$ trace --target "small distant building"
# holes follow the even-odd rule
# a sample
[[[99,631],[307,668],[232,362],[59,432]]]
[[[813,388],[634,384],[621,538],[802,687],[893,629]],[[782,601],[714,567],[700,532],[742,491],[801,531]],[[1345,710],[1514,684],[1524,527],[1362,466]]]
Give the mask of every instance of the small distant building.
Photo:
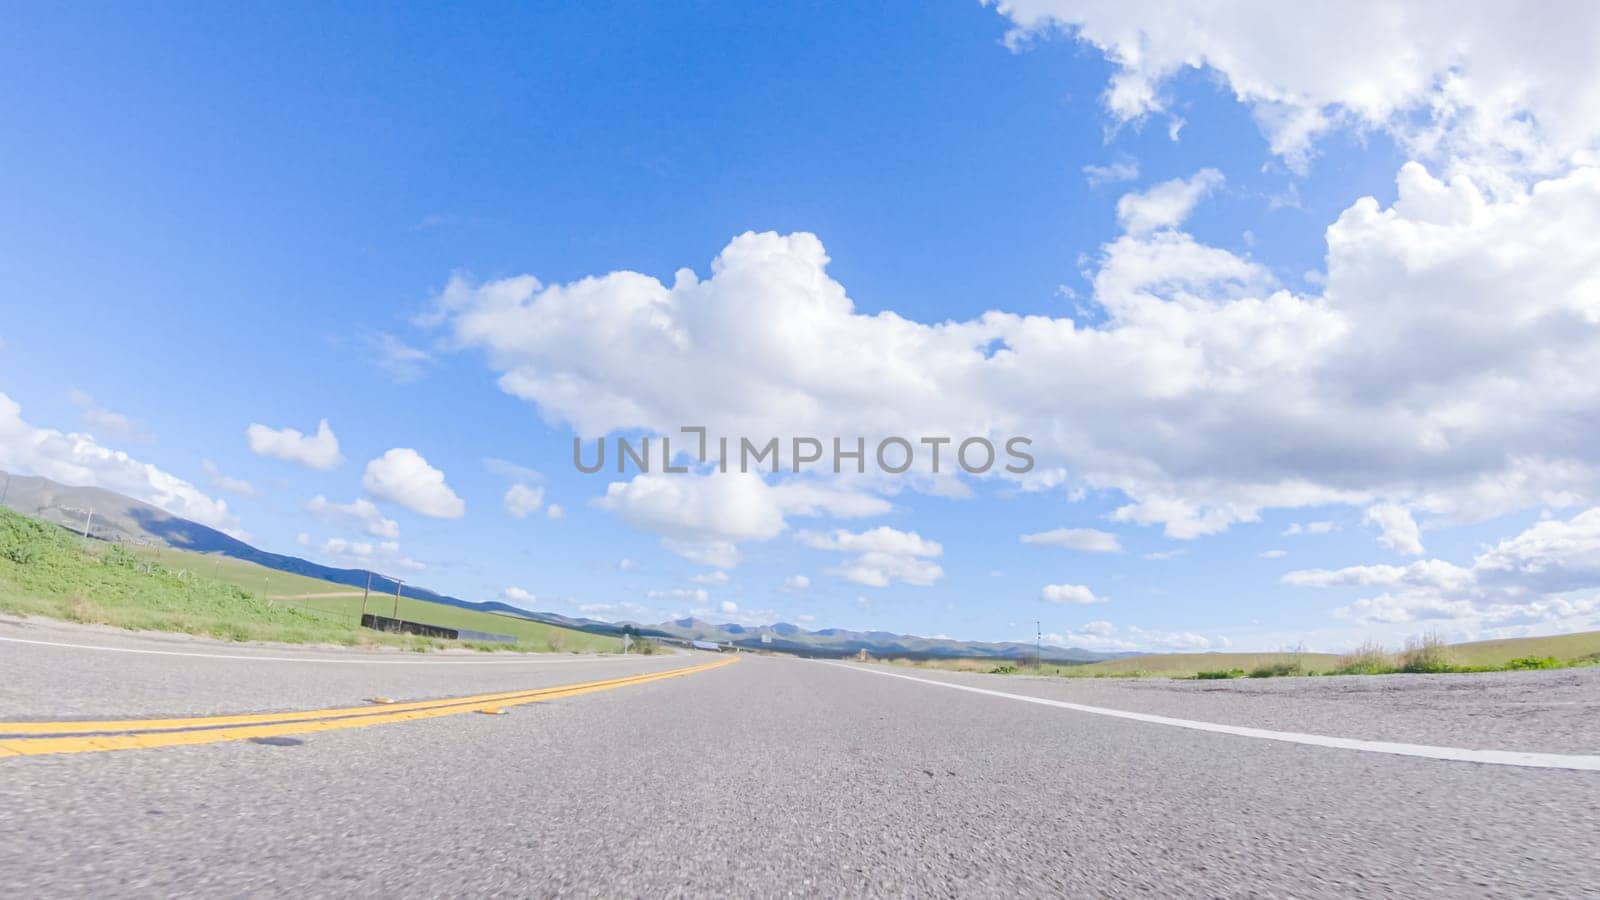
[[[856,655],[857,660],[862,662],[871,661],[871,656],[865,648],[861,648]]]

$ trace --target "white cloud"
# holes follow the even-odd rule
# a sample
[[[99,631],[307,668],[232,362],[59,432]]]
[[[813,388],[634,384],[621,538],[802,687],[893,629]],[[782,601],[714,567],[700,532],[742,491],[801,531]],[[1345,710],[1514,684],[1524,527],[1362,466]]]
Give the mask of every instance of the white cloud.
[[[1418,526],[1409,510],[1399,504],[1385,503],[1368,508],[1363,519],[1366,523],[1378,526],[1381,532],[1379,542],[1390,549],[1407,555],[1421,555],[1424,551]]]
[[[330,502],[325,496],[318,494],[307,503],[307,510],[324,523],[341,527],[352,527],[357,528],[372,536],[393,540],[399,537],[400,530],[397,522],[383,515],[377,506],[365,498],[359,498],[349,503],[341,504]]]
[[[620,571],[629,572],[637,570],[638,564],[635,560],[625,557],[618,561],[617,568]]]
[[[339,443],[325,418],[319,422],[316,434],[308,436],[293,428],[273,429],[261,424],[251,424],[245,432],[251,452],[323,471],[330,470],[342,463],[344,459],[339,450]]]
[[[404,384],[414,382],[422,378],[433,361],[432,355],[421,349],[410,345],[391,333],[382,332],[369,336],[365,340],[373,364],[388,375],[397,383]]]
[[[1105,598],[1096,596],[1091,589],[1083,585],[1063,584],[1050,584],[1041,589],[1040,600],[1055,604],[1091,604],[1107,602]]]
[[[1052,546],[1070,550],[1095,553],[1112,553],[1123,552],[1118,537],[1112,533],[1086,528],[1059,528],[1048,531],[1021,535],[1021,543],[1038,546]]]
[[[1182,223],[1201,199],[1223,184],[1224,178],[1218,170],[1208,168],[1200,171],[1188,179],[1173,179],[1156,185],[1141,193],[1130,193],[1123,196],[1117,204],[1118,223],[1130,234],[1142,234],[1163,228],[1174,228]]]
[[[1600,169],[1583,169],[1493,201],[1466,175],[1446,181],[1408,164],[1393,207],[1359,199],[1328,230],[1328,273],[1319,294],[1303,296],[1276,288],[1263,268],[1177,231],[1122,236],[1105,247],[1092,278],[1105,323],[1089,328],[1070,319],[991,312],[967,321],[922,324],[891,313],[862,315],[826,272],[827,256],[813,235],[742,234],[722,250],[705,281],[684,269],[670,285],[627,271],[548,288],[526,277],[476,286],[455,279],[439,299],[441,314],[459,343],[485,350],[503,388],[587,435],[634,427],[669,432],[685,421],[705,422],[714,434],[1027,434],[1042,468],[1073,472],[1063,490],[1112,489],[1128,497],[1113,519],[1162,527],[1171,538],[1195,538],[1259,519],[1262,509],[1397,503],[1446,521],[1471,521],[1537,505],[1563,506],[1600,493],[1600,470],[1589,449],[1600,442],[1600,423],[1589,413],[1600,404],[1600,340],[1594,233],[1600,230]],[[783,517],[749,485],[723,489],[736,528],[713,524],[721,504],[687,502],[707,539],[736,543],[781,531]],[[648,486],[676,495],[694,476],[640,476],[630,493]],[[658,515],[633,518],[642,527],[667,528]]]
[[[516,483],[509,487],[503,496],[503,505],[507,514],[515,518],[521,519],[542,508],[544,497],[544,488],[539,486],[531,487],[521,483]]]
[[[1166,631],[1145,629],[1138,626],[1119,627],[1108,621],[1097,620],[1063,633],[1048,633],[1043,636],[1046,643],[1054,646],[1071,647],[1110,652],[1125,651],[1152,652],[1195,652],[1228,649],[1232,642],[1226,636],[1210,636],[1190,631]]]
[[[257,495],[257,491],[252,484],[245,480],[231,477],[221,472],[217,465],[211,459],[202,459],[201,468],[207,475],[211,486],[215,489],[248,497],[253,497]]]
[[[417,451],[409,448],[395,448],[368,462],[362,484],[368,493],[380,499],[395,503],[419,514],[436,518],[457,519],[464,515],[464,503],[446,483],[444,473],[430,465]]]
[[[705,605],[709,599],[709,593],[704,588],[689,589],[676,588],[661,590],[651,590],[646,593],[647,599],[672,603],[686,603],[701,606]]]
[[[430,317],[458,346],[482,351],[504,390],[589,437],[627,428],[669,433],[685,422],[703,422],[714,435],[1030,434],[1042,472],[1064,472],[1061,491],[1112,490],[1127,497],[1113,520],[1159,527],[1178,540],[1216,534],[1273,508],[1401,508],[1446,525],[1539,507],[1570,508],[1600,496],[1599,409],[1600,307],[1594,234],[1600,231],[1600,66],[1600,5],[1538,17],[1511,5],[1462,15],[1446,7],[1233,4],[1201,10],[1175,3],[1127,6],[1048,0],[1006,0],[1001,7],[1023,37],[1059,29],[1104,52],[1116,70],[1105,101],[1120,121],[1170,111],[1165,86],[1184,69],[1209,68],[1255,115],[1279,154],[1303,164],[1315,138],[1330,128],[1389,130],[1416,159],[1399,169],[1394,203],[1358,198],[1326,230],[1325,266],[1307,291],[1286,290],[1266,267],[1175,229],[1211,177],[1161,185],[1123,203],[1127,232],[1085,260],[1094,310],[1078,319],[991,311],[966,320],[921,323],[891,311],[863,315],[829,271],[826,250],[813,234],[735,236],[701,275],[683,268],[666,282],[628,270],[548,286],[527,275],[480,284],[453,278]],[[1384,532],[1405,552],[1421,549],[1401,524]],[[896,487],[930,490],[913,478]]]
[[[664,547],[698,563],[727,569],[738,564],[737,542],[770,540],[786,529],[785,515],[852,517],[880,514],[891,509],[887,500],[847,490],[797,480],[771,485],[755,474],[731,473],[700,476],[682,475],[638,475],[630,481],[609,483],[605,496],[594,502],[598,508],[612,512],[634,527],[661,535]]]
[[[1282,536],[1317,535],[1328,534],[1338,529],[1337,523],[1330,521],[1313,521],[1304,523],[1297,522],[1290,525],[1282,532]]]
[[[721,613],[725,615],[732,615],[738,613],[739,607],[735,602],[725,600],[720,603],[719,608]]]
[[[1198,67],[1213,70],[1238,99],[1252,110],[1275,152],[1300,165],[1317,137],[1338,125],[1390,129],[1415,152],[1518,158],[1532,165],[1546,165],[1592,152],[1600,125],[1600,74],[1592,63],[1600,54],[1600,6],[1569,3],[1534,16],[1515,4],[1478,4],[1468,12],[1446,4],[1398,4],[1379,0],[1334,4],[1285,4],[1242,2],[1201,6],[1179,2],[1113,4],[1075,0],[1003,0],[996,5],[1018,27],[1014,39],[1058,29],[1100,49],[1117,68],[1104,102],[1115,118],[1129,122],[1150,114],[1170,113],[1163,87],[1181,72]]]
[[[518,586],[508,586],[501,591],[501,599],[509,603],[516,605],[521,605],[530,603],[535,600],[535,596],[530,592]]]
[[[363,541],[334,537],[324,540],[320,546],[316,545],[308,534],[302,533],[296,539],[304,546],[318,550],[323,557],[338,565],[376,571],[380,573],[399,571],[412,572],[422,571],[426,568],[424,564],[402,553],[396,541]]]
[[[806,575],[791,575],[784,579],[779,589],[781,591],[791,593],[795,593],[804,591],[809,588],[811,581]]]
[[[1310,587],[1375,587],[1383,593],[1361,598],[1336,612],[1339,617],[1365,623],[1400,624],[1425,620],[1448,621],[1465,634],[1509,627],[1575,628],[1600,626],[1600,507],[1593,507],[1566,520],[1548,519],[1479,553],[1468,568],[1432,558],[1404,566],[1376,565],[1291,571],[1282,578],[1286,584]]]
[[[1082,170],[1090,185],[1094,187],[1111,183],[1138,179],[1140,169],[1137,161],[1130,158],[1121,158],[1110,163],[1099,165],[1093,164],[1084,166]]]
[[[1261,552],[1258,556],[1263,559],[1280,559],[1288,556],[1287,551],[1281,549],[1276,548],[1267,550]]]
[[[154,437],[146,432],[131,418],[100,406],[91,395],[77,388],[71,388],[68,392],[69,402],[81,408],[80,419],[85,428],[102,437],[126,442],[147,443],[154,441]]]
[[[546,509],[547,518],[551,520],[559,520],[564,519],[566,514],[564,508],[560,505],[552,502]]]
[[[716,585],[723,585],[728,583],[730,578],[726,572],[720,569],[692,576],[691,580],[697,584]]]
[[[208,496],[192,484],[153,465],[136,460],[124,452],[106,447],[89,435],[35,427],[23,419],[21,407],[7,395],[0,392],[0,469],[48,478],[68,485],[101,487],[127,495],[176,515],[238,536],[238,521],[229,511],[225,501]]]
[[[942,546],[913,532],[903,532],[884,525],[864,532],[854,533],[841,529],[829,533],[801,532],[796,537],[803,545],[816,549],[857,554],[854,558],[826,571],[852,583],[874,587],[885,587],[896,581],[918,586],[930,586],[943,576],[943,568],[930,560],[943,554]]]

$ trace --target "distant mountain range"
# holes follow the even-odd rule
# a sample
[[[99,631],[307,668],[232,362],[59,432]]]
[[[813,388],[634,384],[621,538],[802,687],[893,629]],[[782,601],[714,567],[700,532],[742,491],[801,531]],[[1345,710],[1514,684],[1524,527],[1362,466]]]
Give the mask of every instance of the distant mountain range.
[[[216,553],[275,569],[354,587],[366,586],[368,570],[329,567],[294,556],[263,551],[215,529],[166,512],[154,506],[102,488],[68,486],[40,477],[1,473],[7,477],[3,504],[17,511],[80,532],[87,526],[90,538],[175,548],[203,553]],[[720,624],[689,618],[654,624],[611,622],[524,610],[498,601],[472,602],[405,583],[400,592],[408,597],[470,609],[517,616],[592,633],[619,635],[629,626],[644,636],[711,641],[728,645],[824,657],[853,656],[863,649],[875,656],[1018,659],[1033,653],[1036,647],[1029,643],[964,641],[875,631],[859,632],[832,628],[810,631],[788,623],[759,626]],[[1046,661],[1091,662],[1123,655],[1045,645],[1041,654]],[[372,585],[391,591],[394,582],[378,575]]]

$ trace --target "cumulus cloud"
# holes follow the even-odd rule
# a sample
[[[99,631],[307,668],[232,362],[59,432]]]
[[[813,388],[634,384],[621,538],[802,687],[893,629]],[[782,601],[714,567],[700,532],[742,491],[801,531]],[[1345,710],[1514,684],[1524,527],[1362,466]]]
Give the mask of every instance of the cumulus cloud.
[[[416,450],[408,448],[394,448],[367,463],[362,485],[371,496],[397,504],[419,514],[435,518],[456,519],[464,515],[464,502],[446,483],[444,473],[430,465]]]
[[[850,518],[880,514],[892,508],[886,500],[846,489],[798,481],[769,484],[756,474],[731,472],[727,474],[693,475],[639,475],[626,482],[612,482],[595,506],[613,513],[634,527],[661,535],[664,547],[697,563],[724,569],[737,565],[740,557],[736,545],[742,541],[768,541],[786,529],[786,515]]]
[[[1282,532],[1283,536],[1316,535],[1327,534],[1337,530],[1337,524],[1331,521],[1313,521],[1304,523],[1296,522],[1291,524]]]
[[[1107,602],[1105,598],[1096,596],[1091,589],[1083,585],[1065,584],[1050,584],[1041,589],[1040,601],[1056,604],[1091,604]]]
[[[251,452],[318,470],[331,470],[343,462],[338,440],[324,418],[319,423],[315,434],[308,436],[293,428],[274,429],[260,424],[251,424],[245,432]]]
[[[0,393],[0,469],[47,478],[69,485],[102,487],[151,504],[172,514],[238,535],[238,521],[229,511],[225,501],[208,496],[192,484],[149,463],[140,462],[124,452],[106,447],[89,435],[36,427],[23,420],[21,406],[4,393]]]
[[[1372,506],[1365,512],[1364,521],[1380,528],[1379,542],[1390,549],[1408,555],[1419,555],[1424,552],[1418,526],[1409,510],[1398,504],[1386,503]]]
[[[500,595],[502,600],[517,605],[521,605],[533,602],[535,597],[532,593],[518,586],[513,585],[507,587],[502,590]]]
[[[1218,170],[1208,168],[1200,171],[1188,179],[1173,179],[1159,184],[1141,193],[1130,193],[1123,196],[1117,204],[1118,222],[1124,230],[1132,234],[1142,234],[1162,228],[1172,228],[1181,224],[1204,197],[1224,183],[1224,178]]]
[[[1287,556],[1287,551],[1281,549],[1276,548],[1267,550],[1261,552],[1258,556],[1263,559],[1280,559]]]
[[[1118,553],[1123,549],[1117,536],[1111,533],[1089,528],[1059,528],[1048,531],[1021,535],[1021,543],[1038,546],[1052,546],[1075,551],[1095,553]]]
[[[1359,199],[1327,230],[1327,276],[1314,296],[1282,291],[1262,267],[1172,229],[1119,237],[1104,247],[1092,276],[1102,324],[993,311],[971,320],[924,324],[891,313],[861,314],[826,270],[827,256],[814,235],[745,234],[728,243],[704,280],[683,269],[669,285],[630,271],[546,287],[531,276],[475,285],[456,278],[438,299],[441,319],[459,344],[484,350],[504,389],[587,435],[637,427],[667,433],[684,421],[705,422],[714,434],[1030,434],[1041,469],[1063,469],[1062,490],[1114,489],[1127,497],[1114,520],[1162,527],[1170,537],[1189,539],[1257,520],[1262,509],[1394,503],[1450,521],[1471,521],[1535,505],[1565,506],[1600,489],[1600,470],[1588,449],[1600,441],[1600,384],[1587,374],[1600,369],[1600,305],[1593,284],[1600,248],[1586,236],[1600,230],[1600,169],[1582,169],[1493,200],[1466,174],[1444,181],[1408,163],[1392,207]],[[781,517],[768,515],[753,530],[770,535]]]
[[[784,579],[779,589],[784,592],[793,593],[804,591],[809,588],[811,581],[806,575],[791,575]]]
[[[365,498],[359,498],[349,503],[341,504],[330,502],[325,496],[318,494],[309,501],[306,508],[322,522],[335,526],[356,528],[372,536],[393,540],[399,537],[400,530],[397,522],[384,516],[377,506]]]
[[[1171,112],[1165,85],[1184,70],[1208,68],[1252,111],[1276,153],[1301,166],[1317,137],[1340,125],[1387,129],[1415,152],[1514,158],[1533,167],[1545,167],[1592,152],[1600,125],[1600,74],[1592,63],[1600,54],[1600,8],[1592,4],[1565,4],[1556,15],[1532,15],[1515,4],[1480,4],[1467,13],[1449,5],[1369,1],[1335,4],[1286,4],[1239,2],[1201,6],[1180,2],[1112,4],[1083,0],[1001,0],[995,4],[1016,25],[1013,42],[1059,29],[1100,50],[1117,67],[1103,101],[1120,122]]]
[[[1468,633],[1488,629],[1535,625],[1567,629],[1600,625],[1600,507],[1593,507],[1567,519],[1547,519],[1479,553],[1467,567],[1436,559],[1417,561],[1405,566],[1375,565],[1293,571],[1282,578],[1289,585],[1324,588],[1357,587],[1381,589],[1381,593],[1361,598],[1337,611],[1339,617],[1366,623],[1398,624],[1427,620],[1446,620]]]
[[[803,545],[816,549],[856,554],[852,559],[825,571],[852,583],[873,587],[886,587],[896,581],[917,586],[930,586],[944,575],[942,566],[931,560],[942,555],[943,549],[939,543],[923,538],[915,532],[904,532],[885,526],[855,533],[840,529],[828,533],[802,532],[796,536]]]
[[[544,489],[539,486],[531,487],[520,482],[509,487],[503,496],[503,506],[507,514],[515,518],[522,519],[542,508],[544,497]]]
[[[394,541],[368,541],[331,537],[318,544],[309,534],[301,533],[296,537],[301,546],[320,552],[323,558],[335,564],[374,571],[380,574],[399,571],[408,572],[422,571],[427,568],[424,564],[402,553],[399,544]]]
[[[559,520],[564,519],[566,514],[564,508],[560,505],[552,502],[546,509],[547,518],[551,520]]]
[[[1462,16],[1443,7],[1310,7],[1241,3],[1200,11],[1180,4],[1122,6],[1053,0],[1005,0],[1018,40],[1060,29],[1103,52],[1116,69],[1105,102],[1118,121],[1171,112],[1165,85],[1186,68],[1207,68],[1254,113],[1279,155],[1303,164],[1317,136],[1334,127],[1388,130],[1419,160],[1399,169],[1394,203],[1358,198],[1326,228],[1325,267],[1306,292],[1286,289],[1265,266],[1181,231],[1182,220],[1218,178],[1207,172],[1128,196],[1120,206],[1126,231],[1085,259],[1093,309],[1079,319],[992,311],[966,320],[919,322],[891,311],[860,313],[814,234],[736,235],[701,274],[684,267],[666,281],[627,270],[550,285],[529,274],[483,283],[451,279],[428,318],[457,347],[481,351],[504,390],[589,437],[628,429],[671,434],[684,422],[704,423],[712,434],[810,434],[825,438],[899,434],[1029,435],[1048,489],[1121,493],[1113,521],[1158,527],[1175,540],[1215,534],[1274,509],[1338,506],[1384,510],[1380,528],[1401,553],[1422,550],[1393,508],[1445,526],[1543,506],[1563,510],[1594,500],[1600,480],[1592,449],[1600,440],[1600,328],[1600,244],[1600,168],[1594,146],[1600,130],[1600,6],[1535,17],[1511,6]],[[694,552],[736,557],[739,535],[670,539]],[[909,478],[899,488],[934,489]]]

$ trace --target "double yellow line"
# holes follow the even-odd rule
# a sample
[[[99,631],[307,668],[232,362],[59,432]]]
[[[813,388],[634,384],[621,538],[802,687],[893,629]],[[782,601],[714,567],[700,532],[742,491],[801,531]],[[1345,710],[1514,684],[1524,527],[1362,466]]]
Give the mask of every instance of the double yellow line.
[[[350,707],[293,712],[181,718],[98,721],[0,722],[0,757],[96,752],[189,745],[289,736],[413,721],[474,712],[493,712],[501,708],[604,691],[701,672],[735,663],[737,656],[711,663],[627,677],[537,689],[373,706]]]

